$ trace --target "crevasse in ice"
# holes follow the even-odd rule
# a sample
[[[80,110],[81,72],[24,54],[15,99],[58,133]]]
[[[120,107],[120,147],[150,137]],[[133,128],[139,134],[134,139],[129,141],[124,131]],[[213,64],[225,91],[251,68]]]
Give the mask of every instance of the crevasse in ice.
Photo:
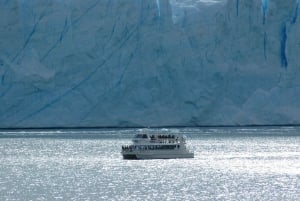
[[[143,1],[137,0],[71,0],[47,0],[43,1],[27,0],[1,0],[0,8],[0,127],[105,126],[175,126],[269,124],[300,124],[300,43],[299,0],[294,0],[179,0],[162,1],[156,0]]]

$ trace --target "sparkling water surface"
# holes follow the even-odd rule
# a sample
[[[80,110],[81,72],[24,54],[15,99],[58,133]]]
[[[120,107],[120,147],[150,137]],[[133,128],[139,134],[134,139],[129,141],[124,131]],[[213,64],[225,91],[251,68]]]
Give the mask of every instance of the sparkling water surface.
[[[123,160],[120,153],[122,145],[130,143],[130,138],[136,133],[141,131],[137,129],[117,130],[76,130],[54,131],[0,131],[0,200],[290,200],[300,200],[300,127],[262,127],[260,128],[194,128],[172,129],[146,129],[148,133],[166,132],[175,133],[184,133],[188,138],[188,144],[195,153],[195,159],[143,160]]]

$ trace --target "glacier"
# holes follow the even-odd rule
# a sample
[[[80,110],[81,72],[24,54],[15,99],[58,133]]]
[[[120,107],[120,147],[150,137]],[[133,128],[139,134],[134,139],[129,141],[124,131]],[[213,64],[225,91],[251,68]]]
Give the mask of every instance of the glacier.
[[[129,0],[43,0],[0,0],[0,128],[81,127],[145,127],[166,126],[265,125],[300,124],[300,41],[299,0]]]

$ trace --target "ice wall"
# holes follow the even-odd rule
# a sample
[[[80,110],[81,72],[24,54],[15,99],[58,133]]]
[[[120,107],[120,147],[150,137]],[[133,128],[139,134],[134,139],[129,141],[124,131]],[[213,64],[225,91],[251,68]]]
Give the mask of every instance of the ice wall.
[[[299,0],[213,0],[149,0],[145,1],[135,0],[55,0],[38,1],[34,0],[0,0],[0,127],[43,127],[98,126],[182,126],[209,125],[300,124],[300,81],[299,77],[300,29],[298,16]]]

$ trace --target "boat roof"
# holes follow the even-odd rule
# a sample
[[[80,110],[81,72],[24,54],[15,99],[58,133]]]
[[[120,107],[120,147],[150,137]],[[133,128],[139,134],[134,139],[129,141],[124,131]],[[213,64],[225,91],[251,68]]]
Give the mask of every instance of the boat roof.
[[[168,133],[170,134],[164,133],[139,133],[137,134],[133,137],[142,138],[154,137],[171,138],[182,137],[186,138],[186,136],[182,134],[178,133]]]

